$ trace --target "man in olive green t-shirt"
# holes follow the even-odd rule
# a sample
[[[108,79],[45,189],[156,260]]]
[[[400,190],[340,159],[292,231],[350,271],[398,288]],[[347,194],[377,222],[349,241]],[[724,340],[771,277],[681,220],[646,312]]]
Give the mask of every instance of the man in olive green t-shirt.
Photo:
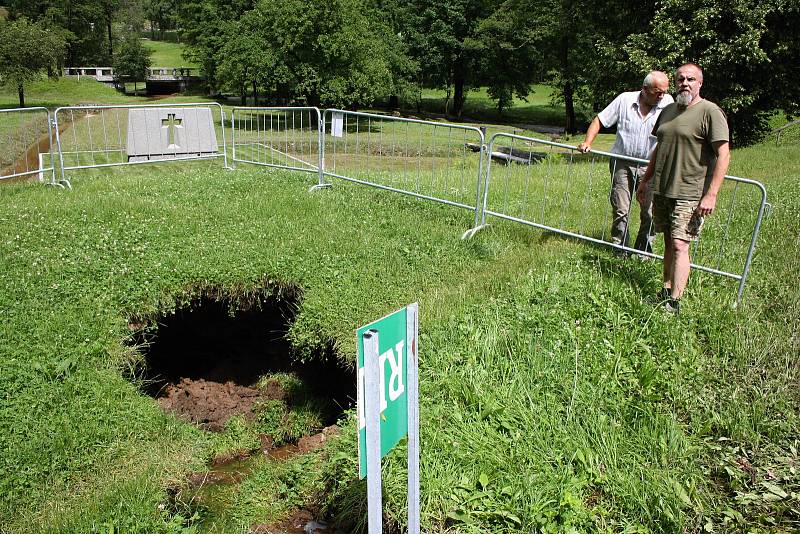
[[[720,108],[700,96],[703,79],[702,68],[690,62],[677,69],[675,79],[678,92],[675,102],[664,109],[653,128],[658,144],[650,159],[647,169],[641,181],[642,185],[653,178],[653,215],[655,231],[664,234],[665,243],[662,295],[667,311],[678,312],[681,298],[688,281],[691,261],[689,254],[690,243],[698,238],[704,218],[713,212],[718,194],[729,165],[729,137],[726,117]]]

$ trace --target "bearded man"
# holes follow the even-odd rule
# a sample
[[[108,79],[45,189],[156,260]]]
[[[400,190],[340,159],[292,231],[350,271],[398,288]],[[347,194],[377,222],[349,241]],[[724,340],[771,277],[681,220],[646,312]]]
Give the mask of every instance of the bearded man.
[[[703,83],[703,71],[697,64],[687,63],[677,69],[675,77],[677,95],[674,103],[666,107],[657,120],[652,133],[658,138],[658,144],[651,157],[642,181],[646,183],[653,179],[653,218],[656,232],[664,234],[665,246],[663,269],[663,286],[661,294],[666,311],[679,313],[681,298],[688,282],[691,261],[689,252],[691,243],[699,238],[704,218],[714,212],[718,193],[729,165],[729,131],[725,114],[717,105],[702,98],[699,93]]]
[[[640,90],[620,94],[594,118],[587,131],[585,139],[577,148],[582,153],[588,152],[602,125],[607,128],[617,125],[617,132],[611,152],[619,155],[648,160],[656,143],[656,138],[650,133],[661,111],[674,100],[667,93],[669,86],[668,75],[659,71],[652,71],[645,77]],[[632,197],[637,188],[646,190],[644,197],[640,200],[640,223],[634,246],[637,250],[652,252],[653,235],[651,231],[652,213],[651,203],[652,190],[638,185],[639,178],[644,172],[646,166],[624,159],[612,158],[609,163],[612,180],[611,190],[609,198],[612,208],[611,242],[617,245],[628,247],[628,221]]]

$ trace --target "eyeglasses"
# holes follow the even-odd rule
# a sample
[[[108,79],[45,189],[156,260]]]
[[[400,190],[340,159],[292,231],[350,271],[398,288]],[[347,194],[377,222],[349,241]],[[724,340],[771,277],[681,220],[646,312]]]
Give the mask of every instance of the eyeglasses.
[[[650,93],[656,96],[663,96],[667,91],[655,89],[647,87],[646,86],[646,90]]]
[[[693,76],[678,76],[680,77],[676,77],[676,81],[680,83],[681,82],[687,81],[689,82],[693,82],[697,80],[697,78]]]

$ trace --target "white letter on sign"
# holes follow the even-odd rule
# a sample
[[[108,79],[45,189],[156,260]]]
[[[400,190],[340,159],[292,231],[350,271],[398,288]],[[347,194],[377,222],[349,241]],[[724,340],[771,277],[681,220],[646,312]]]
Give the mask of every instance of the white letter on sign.
[[[391,349],[386,353],[390,368],[391,373],[388,392],[390,401],[395,401],[400,395],[404,393],[404,387],[402,373],[402,368],[404,341],[400,341],[395,345],[396,357]]]

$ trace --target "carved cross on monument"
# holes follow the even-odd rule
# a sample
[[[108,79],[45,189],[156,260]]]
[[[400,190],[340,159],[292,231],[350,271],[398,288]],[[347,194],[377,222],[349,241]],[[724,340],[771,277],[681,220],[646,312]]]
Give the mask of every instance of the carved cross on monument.
[[[180,148],[175,142],[175,128],[183,128],[182,124],[183,120],[181,119],[176,119],[175,113],[171,113],[167,115],[167,119],[162,119],[162,128],[168,128],[168,148],[172,149],[175,148]]]
[[[129,111],[126,150],[129,162],[151,161],[178,158],[184,159],[195,157],[213,156],[219,154],[211,108],[202,106],[182,107],[159,107],[150,107],[134,108]]]

